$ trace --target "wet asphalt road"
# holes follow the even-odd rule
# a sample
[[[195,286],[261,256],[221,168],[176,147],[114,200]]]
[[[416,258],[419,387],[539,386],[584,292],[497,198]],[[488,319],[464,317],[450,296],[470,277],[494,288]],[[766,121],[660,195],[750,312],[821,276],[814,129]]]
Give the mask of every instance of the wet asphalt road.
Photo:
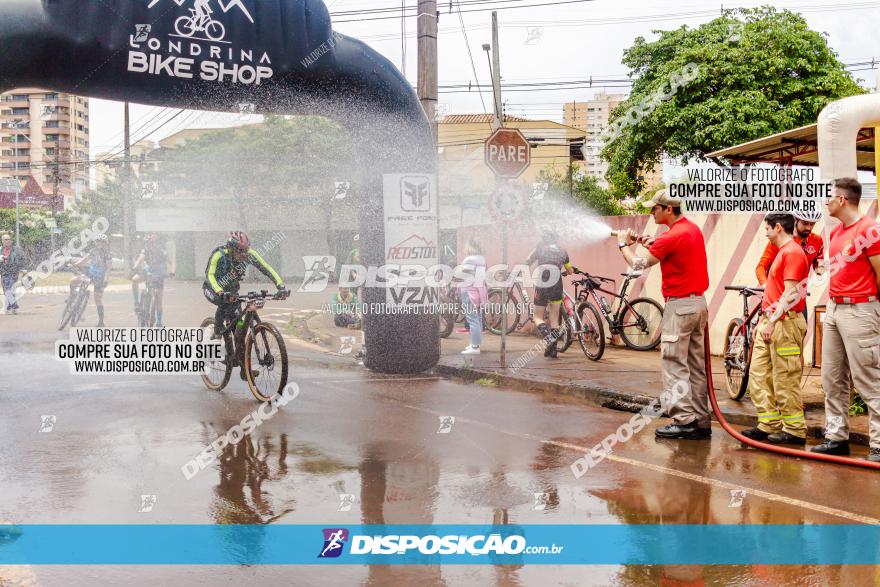
[[[236,376],[224,392],[209,392],[195,376],[70,376],[66,365],[51,359],[54,332],[11,333],[0,330],[0,408],[5,417],[0,432],[0,520],[21,523],[252,523],[349,525],[363,523],[512,523],[520,524],[625,523],[765,524],[880,523],[880,486],[871,472],[774,456],[742,448],[715,426],[712,442],[655,441],[650,427],[578,480],[569,468],[573,461],[632,416],[577,402],[425,376],[406,378],[375,375],[349,363],[331,368],[295,361],[291,378],[302,388],[299,397],[222,458],[187,482],[179,467],[258,405]],[[440,567],[373,566],[299,567],[52,567],[0,569],[0,578],[26,577],[40,585],[385,585],[878,585],[880,571],[871,567],[695,566],[504,567],[451,565]],[[52,432],[39,432],[42,415],[57,416]],[[153,511],[140,513],[142,495],[156,495]],[[340,511],[340,493],[356,496],[350,511]],[[456,417],[450,432],[438,435],[442,416]],[[546,494],[546,508],[535,510],[535,493]]]

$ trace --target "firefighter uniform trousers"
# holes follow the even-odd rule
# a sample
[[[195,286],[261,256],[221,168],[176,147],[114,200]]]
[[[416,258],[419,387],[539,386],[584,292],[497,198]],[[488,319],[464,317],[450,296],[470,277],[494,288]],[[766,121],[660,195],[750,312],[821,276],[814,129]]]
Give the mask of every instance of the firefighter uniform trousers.
[[[762,317],[756,331],[750,366],[748,391],[758,413],[758,429],[768,433],[786,432],[800,438],[806,438],[806,427],[800,385],[802,373],[802,345],[806,332],[806,321],[801,313],[789,311],[784,319],[777,321],[769,345],[764,342],[761,332],[769,320],[766,316]]]
[[[822,355],[822,383],[826,396],[826,440],[845,441],[849,439],[849,426],[850,386],[848,376],[850,372],[856,390],[868,406],[870,443],[870,448],[880,448],[880,301],[846,305],[829,300],[823,326]]]
[[[706,355],[704,334],[708,321],[708,311],[705,296],[693,296],[684,298],[670,298],[666,303],[661,324],[661,359],[662,381],[664,391],[674,394],[676,383],[687,382],[689,386],[688,394],[671,405],[668,412],[674,423],[678,425],[696,424],[702,428],[708,428],[711,424],[705,361]]]

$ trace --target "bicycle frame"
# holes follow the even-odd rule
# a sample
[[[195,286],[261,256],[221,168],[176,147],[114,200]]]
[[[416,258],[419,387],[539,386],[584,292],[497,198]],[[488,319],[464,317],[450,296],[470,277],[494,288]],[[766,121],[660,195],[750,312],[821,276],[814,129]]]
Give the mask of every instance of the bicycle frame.
[[[613,292],[605,289],[600,286],[594,288],[583,286],[583,291],[577,294],[577,300],[591,296],[597,308],[608,324],[610,334],[617,334],[622,330],[623,326],[621,322],[623,314],[630,305],[626,295],[630,282],[635,278],[632,276],[627,276],[622,285],[620,293]],[[606,310],[605,305],[601,303],[597,291],[615,298],[621,302],[617,305],[617,309],[610,313]],[[598,278],[590,276],[593,280]],[[578,288],[576,285],[576,294]]]

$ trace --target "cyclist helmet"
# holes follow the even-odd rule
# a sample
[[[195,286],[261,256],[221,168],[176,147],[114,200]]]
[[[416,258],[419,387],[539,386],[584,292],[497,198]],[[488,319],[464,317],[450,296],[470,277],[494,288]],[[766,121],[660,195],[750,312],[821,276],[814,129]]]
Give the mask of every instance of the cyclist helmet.
[[[246,233],[238,231],[231,232],[227,241],[227,245],[232,248],[244,252],[250,248],[250,239]]]
[[[160,238],[159,235],[155,234],[156,233],[152,233],[148,235],[147,235],[144,240],[147,243],[155,243],[159,242]]]
[[[94,239],[97,242],[107,242],[108,238],[106,234],[100,233],[95,236]]]
[[[801,221],[814,223],[817,222],[821,219],[822,215],[820,210],[817,209],[812,211],[803,211],[797,210],[793,212],[794,220],[801,220]]]

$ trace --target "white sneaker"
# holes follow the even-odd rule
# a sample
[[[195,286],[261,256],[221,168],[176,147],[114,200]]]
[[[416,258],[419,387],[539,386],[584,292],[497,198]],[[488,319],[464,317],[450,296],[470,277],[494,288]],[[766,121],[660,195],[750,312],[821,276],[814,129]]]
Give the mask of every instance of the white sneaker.
[[[470,345],[464,349],[460,354],[480,354],[480,349],[481,348]]]

